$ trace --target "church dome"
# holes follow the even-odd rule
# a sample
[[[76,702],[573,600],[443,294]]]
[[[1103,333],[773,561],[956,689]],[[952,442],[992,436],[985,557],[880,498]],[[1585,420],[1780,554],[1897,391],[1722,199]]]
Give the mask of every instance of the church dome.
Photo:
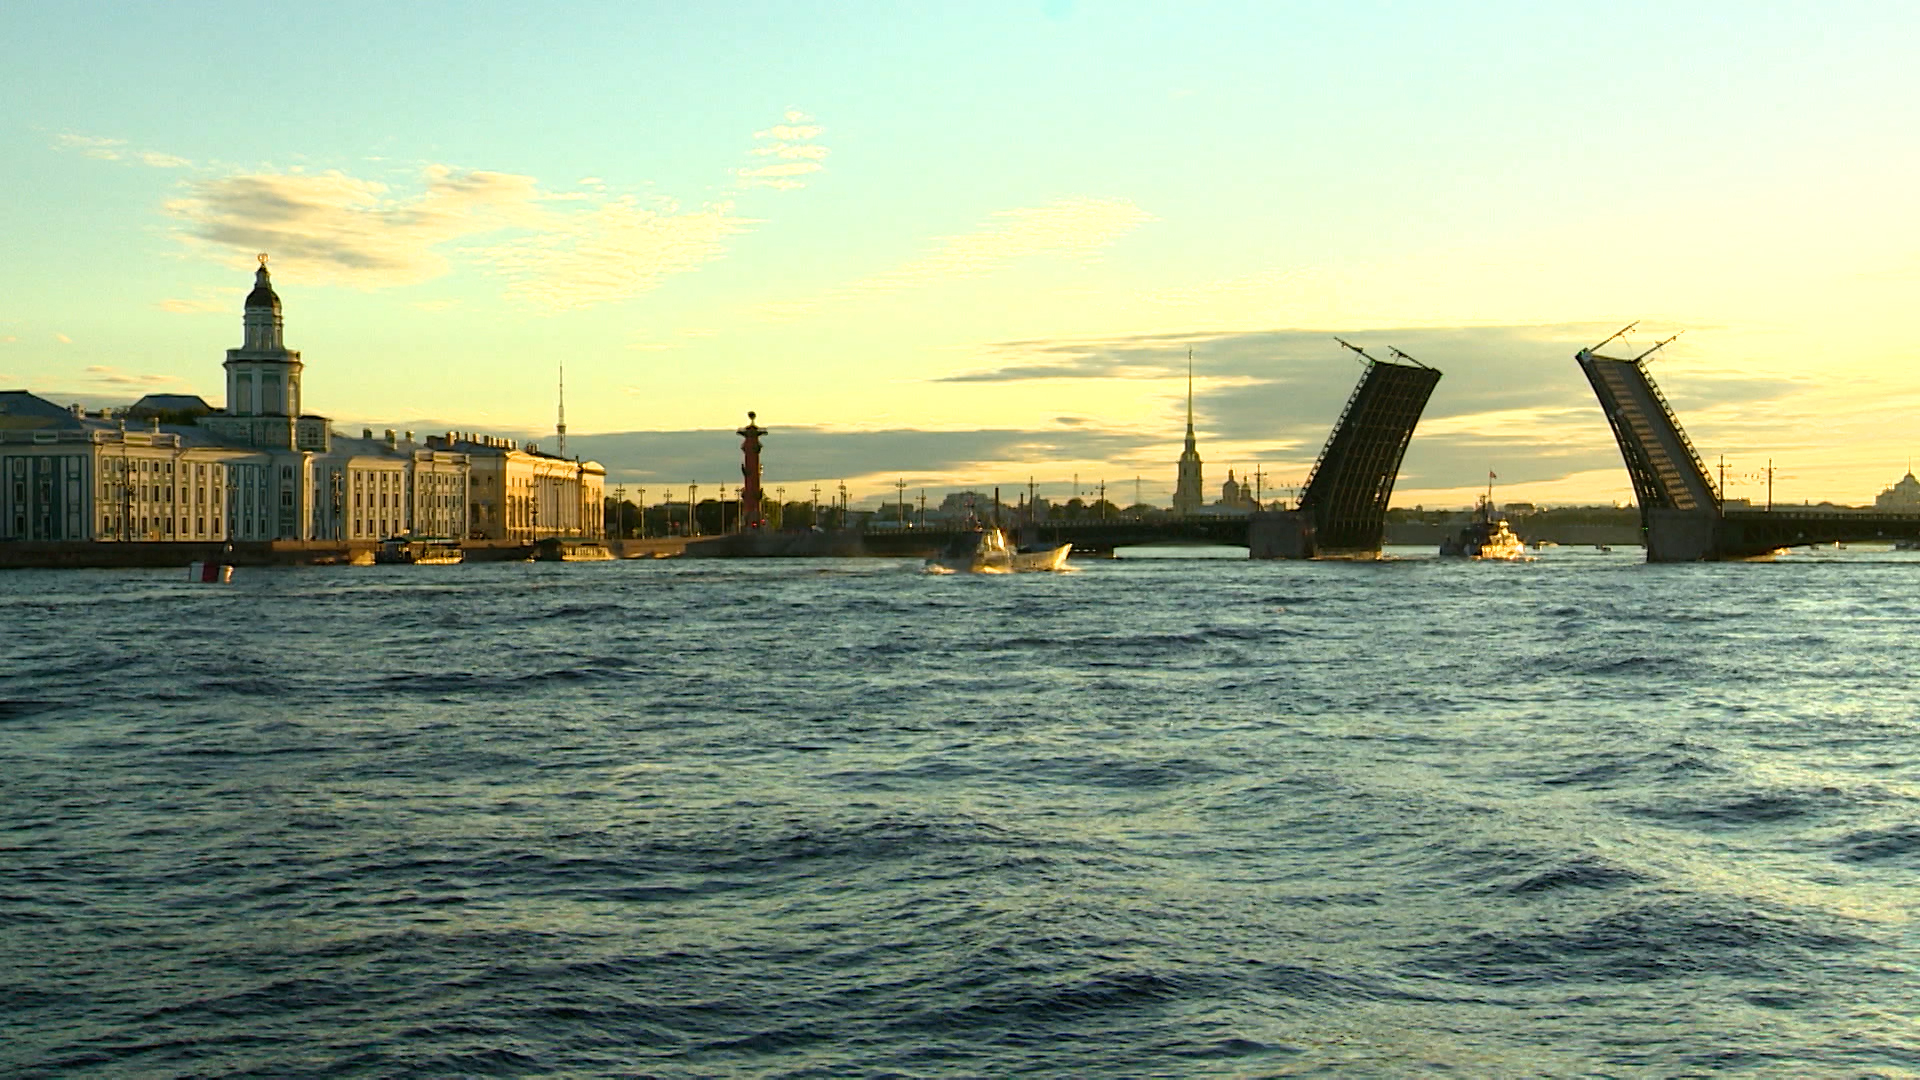
[[[256,285],[245,301],[245,308],[269,308],[277,311],[280,307],[280,300],[272,288],[269,274],[265,262],[265,256],[261,256],[261,266],[256,273]]]

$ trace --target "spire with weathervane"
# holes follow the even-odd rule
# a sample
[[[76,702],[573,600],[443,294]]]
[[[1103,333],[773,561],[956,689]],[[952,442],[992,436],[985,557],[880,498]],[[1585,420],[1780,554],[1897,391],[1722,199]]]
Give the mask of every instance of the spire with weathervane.
[[[1197,451],[1193,415],[1193,383],[1192,350],[1189,348],[1187,382],[1187,422],[1184,448],[1178,462],[1177,482],[1173,498],[1173,509],[1176,515],[1187,515],[1197,512],[1204,503],[1202,471],[1202,463]]]

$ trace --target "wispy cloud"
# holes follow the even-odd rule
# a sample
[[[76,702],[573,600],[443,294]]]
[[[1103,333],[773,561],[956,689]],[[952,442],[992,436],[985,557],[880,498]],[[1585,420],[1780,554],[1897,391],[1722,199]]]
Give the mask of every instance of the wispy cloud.
[[[1144,210],[1126,199],[1072,198],[1037,207],[996,211],[985,225],[969,233],[941,239],[929,253],[894,270],[856,284],[853,290],[867,292],[893,292],[939,280],[983,275],[1018,259],[1043,254],[1085,258],[1154,218]]]
[[[187,243],[240,254],[266,251],[301,280],[371,289],[418,284],[450,271],[449,251],[507,280],[507,295],[535,306],[561,309],[629,298],[653,288],[666,276],[693,268],[722,254],[724,238],[751,225],[722,204],[685,211],[667,202],[647,207],[631,196],[609,197],[596,194],[565,200],[544,193],[531,176],[432,165],[422,171],[417,189],[404,190],[337,171],[258,173],[191,182],[185,196],[166,204]]]
[[[770,319],[798,318],[827,305],[864,296],[894,294],[946,281],[983,276],[1024,259],[1044,256],[1087,259],[1154,217],[1125,198],[1067,198],[1041,206],[995,211],[980,227],[968,233],[937,238],[925,254],[898,267],[813,298],[770,302],[759,306],[760,314]]]
[[[1186,349],[1194,347],[1198,377],[1195,406],[1209,478],[1226,464],[1264,462],[1275,475],[1306,474],[1361,370],[1326,330],[1261,331],[1200,331],[1094,339],[1010,341],[987,349],[1001,362],[940,381],[982,383],[1070,379],[1154,382],[1164,402],[1167,439],[1184,421]],[[1619,466],[1609,430],[1571,356],[1615,328],[1596,324],[1409,328],[1340,333],[1378,356],[1394,345],[1445,372],[1413,437],[1401,478],[1404,489],[1470,486],[1492,466],[1516,480],[1547,481]],[[1722,374],[1693,373],[1667,390],[1695,438],[1742,438],[1741,420],[1793,407],[1809,387],[1732,370]]]
[[[809,115],[796,110],[786,112],[783,123],[755,133],[754,137],[761,142],[751,152],[755,157],[771,159],[767,164],[734,170],[744,186],[792,189],[805,185],[801,178],[824,169],[822,163],[831,151],[814,141],[825,131]]]
[[[131,373],[112,366],[94,365],[84,369],[85,373],[93,383],[113,386],[140,387],[184,385],[186,380],[173,375]]]
[[[418,193],[398,196],[385,184],[331,171],[318,174],[262,173],[201,180],[189,184],[186,196],[167,202],[165,210],[180,223],[183,240],[239,253],[268,252],[308,281],[374,288],[417,283],[444,274],[449,266],[435,248],[450,241],[536,220],[535,189],[532,178],[492,172],[458,172],[438,164],[425,170]]]
[[[59,149],[76,152],[93,159],[144,165],[157,168],[189,168],[193,163],[187,159],[166,153],[130,149],[126,140],[76,134],[62,134],[55,137],[55,144]]]
[[[198,295],[192,298],[165,298],[155,305],[165,312],[179,314],[193,314],[236,311],[239,307],[241,294],[239,289],[220,289],[208,287],[201,287],[196,290]]]
[[[1042,430],[1000,429],[945,431],[902,429],[871,431],[831,431],[818,428],[780,426],[776,432],[780,448],[778,470],[766,479],[767,488],[789,484],[788,498],[801,497],[799,485],[817,480],[867,478],[878,467],[884,471],[889,499],[892,495],[891,482],[897,475],[955,477],[1027,474],[1035,461],[1122,461],[1151,448],[1157,440],[1140,434],[1087,427],[1055,427]],[[726,430],[632,432],[569,436],[569,447],[607,466],[611,480],[632,484],[660,482],[683,484],[690,478],[738,476],[738,445]]]
[[[376,289],[414,285],[448,274],[457,263],[503,278],[505,295],[532,307],[559,310],[632,298],[724,255],[728,238],[758,225],[725,201],[685,207],[667,198],[644,200],[610,190],[602,176],[578,178],[574,190],[546,190],[534,176],[432,164],[411,176],[372,178],[337,169],[315,170],[302,165],[187,178],[164,208],[182,242],[237,266],[260,251],[274,255],[274,267],[304,282]],[[756,133],[753,154],[767,164],[737,172],[747,186],[793,187],[819,168],[828,151],[816,141],[822,129],[810,116],[793,110],[784,121]],[[176,155],[130,149],[124,140],[68,133],[55,137],[58,147],[97,158],[168,168],[193,168],[193,163]],[[173,312],[205,311],[223,300],[167,299],[159,306]]]
[[[79,152],[84,156],[101,160],[116,161],[121,159],[125,153],[126,140],[75,134],[62,134],[55,137],[55,144],[61,149]]]
[[[748,228],[754,222],[733,215],[731,204],[721,203],[686,212],[670,205],[652,210],[627,197],[569,216],[550,215],[539,232],[475,251],[485,265],[510,279],[508,295],[554,309],[573,308],[633,297],[656,287],[665,277],[691,270],[724,254],[724,239]]]
[[[55,333],[54,338],[57,343],[64,345],[69,345],[73,343],[73,339],[68,335],[64,333]]]

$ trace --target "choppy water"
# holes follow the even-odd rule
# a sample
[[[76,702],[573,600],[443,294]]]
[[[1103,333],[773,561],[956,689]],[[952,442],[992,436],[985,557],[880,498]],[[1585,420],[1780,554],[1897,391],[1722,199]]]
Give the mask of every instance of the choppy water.
[[[1917,873],[1920,869],[1920,560],[1861,550],[1767,565],[1668,566],[1565,548],[1529,565],[1120,560],[1057,576],[935,577],[893,561],[675,562],[242,571],[230,587],[187,586],[172,573],[16,572],[0,576],[0,1068],[5,1076],[1459,1076],[1920,1076]]]

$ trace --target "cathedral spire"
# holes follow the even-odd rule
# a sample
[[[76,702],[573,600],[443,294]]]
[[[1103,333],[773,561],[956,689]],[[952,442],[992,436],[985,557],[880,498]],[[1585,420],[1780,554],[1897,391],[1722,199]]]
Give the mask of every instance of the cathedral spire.
[[[1194,448],[1194,350],[1188,347],[1187,354],[1187,450]]]
[[[557,433],[558,455],[563,458],[566,456],[566,436],[567,428],[565,420],[564,397],[564,364],[559,364]]]
[[[1173,507],[1176,514],[1187,515],[1197,512],[1204,502],[1201,458],[1198,456],[1193,416],[1193,356],[1190,347],[1188,358],[1187,389],[1187,423],[1184,448],[1178,462],[1176,486],[1173,497]]]

